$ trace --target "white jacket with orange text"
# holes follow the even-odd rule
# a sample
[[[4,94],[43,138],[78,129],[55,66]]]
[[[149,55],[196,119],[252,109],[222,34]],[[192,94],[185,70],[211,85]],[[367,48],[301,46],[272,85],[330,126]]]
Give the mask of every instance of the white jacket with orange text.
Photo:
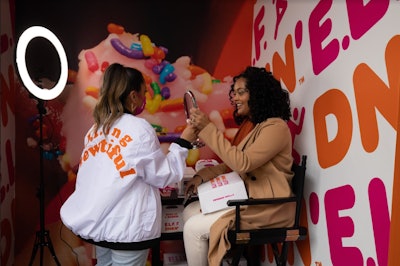
[[[120,119],[116,121],[106,137],[100,128],[95,134],[92,127],[85,136],[83,150],[77,175],[75,190],[61,207],[60,213],[63,223],[77,235],[85,239],[90,239],[94,241],[123,242],[138,242],[158,238],[161,233],[161,204],[159,188],[165,187],[182,179],[186,165],[185,161],[189,150],[171,142],[167,155],[161,148],[155,130],[146,120],[129,114],[124,114]]]

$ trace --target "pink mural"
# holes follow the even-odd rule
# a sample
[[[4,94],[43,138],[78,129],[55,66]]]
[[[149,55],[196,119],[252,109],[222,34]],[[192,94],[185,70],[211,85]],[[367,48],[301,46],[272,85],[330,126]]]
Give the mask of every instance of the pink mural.
[[[298,243],[297,249],[303,264],[330,265],[387,265],[389,256],[391,186],[394,169],[382,166],[388,162],[386,157],[382,157],[381,146],[386,145],[387,137],[397,130],[398,113],[400,56],[399,32],[393,29],[390,34],[384,30],[394,23],[393,17],[399,7],[398,3],[387,0],[355,1],[350,0],[339,3],[332,0],[324,0],[311,3],[274,0],[270,3],[266,1],[257,1],[253,22],[253,64],[266,67],[279,77],[292,94],[293,119],[289,123],[292,131],[295,161],[303,153],[313,156],[315,161],[308,160],[309,185],[306,190],[307,213],[310,217],[310,242]],[[349,58],[350,53],[355,53],[354,47],[361,47],[371,53]],[[365,164],[370,165],[378,175],[363,171]],[[362,162],[367,158],[373,160],[373,164]],[[321,246],[325,241],[329,248],[325,249]],[[363,238],[368,239],[368,246],[364,245]],[[382,62],[383,67],[377,67],[377,62]],[[368,186],[368,191],[360,187]],[[354,157],[360,160],[349,159]]]

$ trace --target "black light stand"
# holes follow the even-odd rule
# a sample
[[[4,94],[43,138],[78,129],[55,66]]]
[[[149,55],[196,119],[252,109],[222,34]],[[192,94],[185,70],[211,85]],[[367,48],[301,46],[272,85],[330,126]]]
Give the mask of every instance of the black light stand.
[[[29,265],[32,266],[37,252],[40,248],[40,266],[42,266],[43,262],[44,248],[48,247],[50,252],[52,256],[55,261],[56,265],[60,266],[61,265],[55,253],[55,251],[51,241],[49,231],[45,229],[45,208],[44,203],[45,199],[44,176],[44,172],[43,157],[44,153],[43,146],[43,116],[46,112],[44,105],[44,100],[37,98],[37,108],[39,112],[39,130],[40,134],[39,138],[40,156],[40,185],[37,192],[37,195],[39,199],[40,209],[40,229],[36,233],[36,237],[33,248],[32,253],[30,260]]]

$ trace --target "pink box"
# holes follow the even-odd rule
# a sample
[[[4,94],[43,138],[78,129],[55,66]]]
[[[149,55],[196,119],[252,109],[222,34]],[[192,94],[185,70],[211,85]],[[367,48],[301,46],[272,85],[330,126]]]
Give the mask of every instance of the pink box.
[[[198,194],[201,207],[203,215],[205,214],[217,211],[228,208],[226,201],[234,199],[246,199],[248,198],[244,183],[240,176],[235,172],[225,174],[221,175],[209,181],[202,184],[198,187]]]

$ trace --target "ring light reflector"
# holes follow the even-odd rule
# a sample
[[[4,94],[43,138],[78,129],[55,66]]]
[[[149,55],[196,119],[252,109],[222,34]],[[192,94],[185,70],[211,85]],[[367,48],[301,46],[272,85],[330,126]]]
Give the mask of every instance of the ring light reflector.
[[[17,44],[16,55],[16,61],[18,70],[22,81],[25,86],[32,94],[38,98],[45,100],[50,100],[56,98],[64,89],[67,82],[68,74],[68,66],[66,54],[62,45],[58,38],[48,29],[40,26],[33,26],[24,31],[21,35]],[[51,89],[41,88],[34,83],[30,77],[26,65],[26,49],[30,41],[37,37],[42,37],[48,40],[55,48],[58,54],[60,59],[61,69],[61,73],[58,81],[56,85]]]

